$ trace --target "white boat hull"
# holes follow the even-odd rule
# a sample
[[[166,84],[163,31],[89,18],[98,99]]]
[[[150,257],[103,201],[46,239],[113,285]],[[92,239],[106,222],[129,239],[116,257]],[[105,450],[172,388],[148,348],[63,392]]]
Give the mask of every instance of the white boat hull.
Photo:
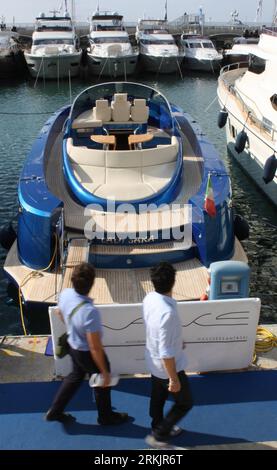
[[[269,148],[258,139],[255,135],[248,132],[247,133],[249,140],[250,146],[245,149],[242,153],[238,154],[235,148],[235,139],[232,135],[230,130],[232,125],[239,133],[242,129],[241,124],[232,115],[226,126],[227,145],[229,153],[233,156],[246,173],[250,176],[255,183],[271,201],[277,206],[277,174],[273,181],[267,184],[266,185],[263,179],[264,169],[264,163],[269,156],[273,154],[273,150]],[[262,159],[261,155],[267,156]]]
[[[184,57],[184,59],[183,63],[185,68],[192,70],[210,72],[214,73],[215,71],[219,71],[221,66],[222,60],[220,59],[200,59],[189,57]]]
[[[168,74],[177,72],[184,57],[176,56],[155,56],[141,53],[140,57],[141,65],[142,69],[146,71],[164,74]]]
[[[138,58],[137,54],[125,56],[117,57],[98,57],[88,53],[87,58],[88,70],[91,75],[101,76],[118,77],[123,77],[134,74],[136,70]]]
[[[48,79],[67,78],[70,70],[71,77],[75,77],[79,75],[82,53],[81,51],[73,54],[48,55],[40,56],[36,56],[29,53],[25,52],[25,57],[29,71],[32,77],[37,78]]]

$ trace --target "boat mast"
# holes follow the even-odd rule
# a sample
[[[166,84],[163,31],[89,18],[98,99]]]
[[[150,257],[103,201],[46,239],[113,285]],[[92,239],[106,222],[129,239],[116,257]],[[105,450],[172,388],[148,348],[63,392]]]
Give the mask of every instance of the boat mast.
[[[75,0],[71,0],[71,19],[73,23],[75,20],[76,15],[75,6]]]
[[[277,0],[275,0],[274,3],[274,7],[273,18],[272,22],[275,27],[277,24]]]
[[[164,20],[167,21],[168,17],[168,9],[167,0],[165,2],[165,11]]]
[[[259,0],[258,3],[256,13],[256,23],[261,22],[262,18],[263,10],[263,0]]]

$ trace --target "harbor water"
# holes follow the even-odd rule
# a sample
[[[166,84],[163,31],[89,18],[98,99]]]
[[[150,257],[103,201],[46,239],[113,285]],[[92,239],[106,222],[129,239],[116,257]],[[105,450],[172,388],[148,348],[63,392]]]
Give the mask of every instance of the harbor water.
[[[261,323],[277,323],[277,279],[276,275],[277,257],[276,249],[277,235],[277,211],[243,172],[235,161],[227,155],[225,131],[217,128],[217,117],[219,109],[216,98],[217,76],[202,74],[186,74],[183,80],[177,76],[161,76],[149,75],[134,77],[133,81],[140,81],[158,89],[172,102],[180,106],[195,118],[216,148],[227,167],[232,180],[233,192],[233,202],[237,212],[248,221],[250,228],[250,238],[243,242],[252,271],[251,280],[251,296],[259,296],[262,301]],[[40,82],[34,88],[34,81],[16,81],[14,82],[0,82],[0,226],[11,220],[17,213],[17,189],[18,179],[26,157],[40,129],[49,116],[60,107],[70,102],[70,88],[68,82]],[[7,293],[7,283],[2,268],[0,274],[0,335],[13,334],[22,334],[19,308]],[[72,99],[83,89],[93,84],[92,80],[87,81],[75,80],[72,83]],[[33,334],[45,333],[45,326],[38,323]],[[5,261],[6,252],[0,247],[0,259],[1,269]]]

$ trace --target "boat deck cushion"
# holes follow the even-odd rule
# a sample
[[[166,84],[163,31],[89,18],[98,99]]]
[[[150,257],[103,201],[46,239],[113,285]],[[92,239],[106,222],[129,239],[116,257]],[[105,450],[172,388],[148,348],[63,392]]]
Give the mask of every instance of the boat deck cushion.
[[[131,106],[131,119],[134,121],[143,123],[148,121],[149,115],[149,108],[146,104],[146,100],[144,99],[135,99],[134,102],[133,106]]]
[[[121,201],[128,201],[147,198],[164,188],[171,180],[175,170],[178,151],[178,142],[177,138],[173,136],[171,145],[161,145],[155,148],[129,151],[115,151],[91,149],[84,147],[74,147],[71,138],[67,140],[67,150],[76,179],[85,189],[99,197],[107,199],[114,198]]]
[[[93,114],[93,109],[86,111],[81,114],[76,118],[74,120],[72,124],[72,128],[75,129],[83,129],[90,128],[101,127],[103,124],[102,120],[96,119],[94,112]]]
[[[96,105],[93,109],[93,116],[95,119],[95,121],[99,121],[108,122],[111,120],[111,107],[110,109],[108,100],[103,99],[101,100],[96,100]]]

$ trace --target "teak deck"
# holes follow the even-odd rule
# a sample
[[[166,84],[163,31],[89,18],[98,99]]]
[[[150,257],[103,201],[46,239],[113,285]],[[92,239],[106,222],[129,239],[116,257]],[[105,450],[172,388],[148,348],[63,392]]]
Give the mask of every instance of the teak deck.
[[[5,270],[15,281],[20,286],[24,298],[26,302],[34,302],[50,304],[55,304],[57,301],[57,296],[61,289],[71,287],[71,276],[75,265],[87,260],[88,252],[87,240],[83,239],[77,239],[72,242],[69,251],[66,266],[64,273],[59,272],[58,274],[39,271],[34,271],[22,265],[18,259],[16,241],[9,253],[5,265]],[[97,274],[95,284],[90,294],[94,300],[96,304],[117,304],[140,303],[147,292],[152,291],[149,269],[127,269],[116,270],[97,269]],[[202,265],[198,259],[195,258],[188,261],[176,264],[177,278],[173,294],[175,299],[179,301],[198,300],[205,291],[207,286],[208,272]],[[239,242],[236,240],[236,248],[233,260],[237,260],[247,262],[247,258],[243,249]]]

